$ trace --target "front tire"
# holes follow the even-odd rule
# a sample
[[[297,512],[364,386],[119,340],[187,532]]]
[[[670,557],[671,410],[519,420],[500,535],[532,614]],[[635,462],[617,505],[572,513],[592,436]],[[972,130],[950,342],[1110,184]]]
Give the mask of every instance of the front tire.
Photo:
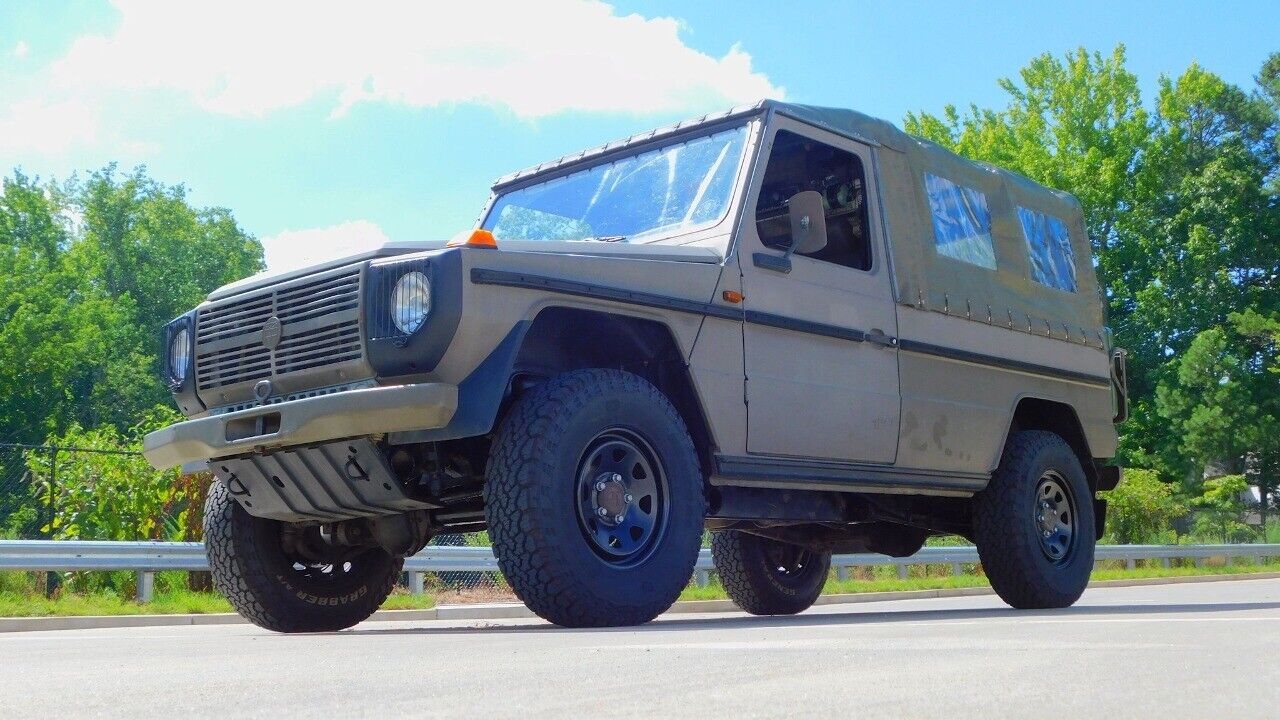
[[[714,531],[712,538],[712,554],[715,568],[728,595],[742,610],[755,615],[792,615],[809,608],[821,593],[829,574],[831,556],[830,552],[818,552],[736,530]]]
[[[1022,431],[1011,434],[998,468],[987,488],[973,498],[974,537],[983,567],[995,591],[1010,606],[1020,609],[1064,608],[1073,604],[1085,590],[1094,564],[1095,534],[1092,494],[1076,454],[1060,436],[1045,431]]]
[[[515,594],[538,616],[566,628],[632,625],[647,622],[669,608],[689,581],[699,551],[705,507],[703,480],[695,450],[683,421],[664,395],[644,379],[620,370],[589,369],[560,374],[518,400],[503,420],[492,448],[485,487],[486,516],[494,553]]]
[[[205,504],[204,537],[214,586],[244,618],[265,629],[288,633],[334,631],[351,627],[372,615],[389,595],[404,563],[376,547],[326,562],[309,559],[285,552],[285,536],[291,534],[295,544],[309,541],[299,533],[316,531],[250,515],[233,499],[223,482],[214,480]]]

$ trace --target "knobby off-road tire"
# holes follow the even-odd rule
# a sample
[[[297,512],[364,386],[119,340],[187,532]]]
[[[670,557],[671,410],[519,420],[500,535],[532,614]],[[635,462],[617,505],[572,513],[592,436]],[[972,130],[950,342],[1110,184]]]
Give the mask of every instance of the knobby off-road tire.
[[[728,595],[742,610],[755,615],[786,615],[799,613],[813,605],[820,594],[829,574],[831,553],[806,550],[797,546],[735,530],[714,531],[712,538],[712,554],[716,570]]]
[[[1007,442],[1001,462],[988,487],[973,498],[973,520],[975,540],[983,568],[997,594],[1012,607],[1020,609],[1062,608],[1072,605],[1084,591],[1094,564],[1095,530],[1092,494],[1077,456],[1060,436],[1047,431],[1024,431],[1013,433]]]
[[[515,402],[502,421],[492,447],[485,488],[486,515],[494,552],[502,571],[517,596],[539,616],[563,627],[625,626],[647,622],[669,608],[690,579],[699,550],[705,512],[704,483],[695,450],[682,418],[664,395],[641,377],[618,370],[588,369],[558,375]]]
[[[304,566],[286,555],[281,542],[282,523],[249,515],[232,497],[222,482],[214,481],[205,503],[204,536],[214,587],[227,598],[239,614],[260,627],[285,633],[335,631],[350,627],[368,618],[389,595],[402,568],[403,560],[392,557],[377,547],[353,556],[347,563],[336,563],[326,567]]]

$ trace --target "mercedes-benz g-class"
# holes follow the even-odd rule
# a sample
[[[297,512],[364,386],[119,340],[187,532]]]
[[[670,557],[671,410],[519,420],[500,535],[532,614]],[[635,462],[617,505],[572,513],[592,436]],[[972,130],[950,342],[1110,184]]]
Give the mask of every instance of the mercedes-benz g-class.
[[[145,454],[156,467],[207,466],[216,478],[206,503],[205,534],[215,584],[250,621],[280,631],[338,630],[368,618],[390,592],[404,562],[437,534],[487,530],[503,574],[516,595],[540,616],[567,627],[644,623],[668,608],[690,580],[705,528],[711,530],[714,564],[730,597],[751,614],[786,614],[806,609],[823,589],[833,551],[913,555],[931,535],[956,534],[975,541],[987,576],[1004,601],[1024,609],[1073,604],[1088,580],[1106,506],[1095,494],[1115,487],[1116,424],[1126,415],[1124,354],[1112,350],[1080,206],[1073,198],[996,167],[974,163],[856,112],[767,101],[602,146],[499,179],[477,228],[447,243],[396,244],[304,270],[256,276],[223,288],[165,328],[166,378],[187,420],[147,436]]]

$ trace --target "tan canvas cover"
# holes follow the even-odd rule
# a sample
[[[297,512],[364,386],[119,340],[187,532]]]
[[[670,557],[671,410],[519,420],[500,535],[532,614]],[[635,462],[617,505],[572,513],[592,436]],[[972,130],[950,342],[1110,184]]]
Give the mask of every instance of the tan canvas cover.
[[[1098,346],[1110,345],[1080,203],[1070,194],[1047,188],[1008,170],[963,158],[935,144],[911,136],[886,121],[851,110],[803,105],[766,100],[752,106],[735,108],[613,142],[500,178],[494,185],[495,191],[640,143],[648,143],[710,124],[774,112],[877,147],[876,157],[889,239],[892,246],[896,297],[899,303],[1033,333]],[[935,248],[933,223],[925,187],[926,172],[984,194],[987,201],[996,266],[994,270],[940,254]],[[1057,218],[1067,226],[1075,261],[1076,290],[1072,293],[1035,282],[1017,210],[1019,206]]]
[[[967,160],[933,143],[909,136],[890,123],[854,111],[767,101],[763,106],[779,113],[853,139],[879,146],[877,161],[893,260],[898,302],[1042,335],[1099,345],[1105,344],[1104,318],[1081,208],[1072,195],[1045,187],[1015,173],[983,163]],[[935,248],[934,231],[925,188],[926,172],[982,192],[987,198],[996,263],[994,270],[939,254]],[[1033,281],[1030,260],[1017,210],[1019,206],[1058,218],[1067,225],[1075,261],[1076,291],[1070,292]]]

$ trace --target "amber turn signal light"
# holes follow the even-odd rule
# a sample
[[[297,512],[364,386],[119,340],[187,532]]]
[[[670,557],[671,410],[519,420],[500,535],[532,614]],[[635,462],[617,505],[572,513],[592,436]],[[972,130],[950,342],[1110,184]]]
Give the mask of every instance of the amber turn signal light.
[[[745,296],[740,292],[732,290],[726,290],[722,292],[722,296],[725,301],[736,304],[742,302]]]
[[[445,247],[460,247],[485,248],[497,249],[497,245],[496,240],[492,232],[482,229],[475,229],[467,236],[460,235],[450,240]]]

